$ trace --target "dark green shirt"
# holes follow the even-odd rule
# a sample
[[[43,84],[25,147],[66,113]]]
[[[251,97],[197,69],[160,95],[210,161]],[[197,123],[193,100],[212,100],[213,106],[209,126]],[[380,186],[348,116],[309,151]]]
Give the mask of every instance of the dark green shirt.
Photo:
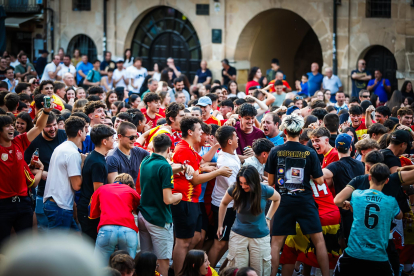
[[[17,74],[18,73],[23,74],[27,72],[27,66],[30,66],[31,67],[31,71],[35,71],[35,68],[31,63],[27,62],[25,67],[21,64],[17,65],[15,69],[15,73]]]
[[[150,223],[164,228],[166,223],[172,223],[172,216],[170,206],[165,204],[163,198],[163,190],[168,188],[172,189],[174,187],[173,182],[173,172],[171,166],[164,157],[153,152],[151,155],[144,158],[141,164],[140,170],[141,172],[140,176],[141,198],[139,209],[144,219]]]

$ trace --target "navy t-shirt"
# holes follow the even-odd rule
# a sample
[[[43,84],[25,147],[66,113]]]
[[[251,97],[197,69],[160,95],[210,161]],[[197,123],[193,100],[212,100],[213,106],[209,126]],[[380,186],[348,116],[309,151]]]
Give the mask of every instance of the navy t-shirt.
[[[201,69],[198,69],[196,73],[196,74],[198,77],[198,83],[204,83],[207,79],[207,77],[212,77],[212,74],[210,70],[208,69],[206,69],[205,73],[204,71],[203,73]]]
[[[331,163],[325,168],[332,172],[333,176],[333,183],[335,190],[336,195],[343,190],[349,182],[357,176],[364,175],[365,173],[365,169],[363,163],[350,157],[343,157],[338,161]]]
[[[352,96],[354,97],[358,97],[360,90],[364,89],[368,89],[367,88],[368,81],[364,81],[352,79]],[[355,73],[359,75],[366,74],[367,76],[371,76],[371,74],[369,71],[365,70],[361,72],[358,69],[356,70],[351,71],[351,75],[353,75]]]
[[[130,152],[129,159],[118,147],[109,153],[106,159],[108,166],[108,173],[117,172],[119,174],[126,173],[131,175],[135,183],[136,183],[141,162],[150,153],[141,148],[133,147]]]
[[[30,164],[31,159],[34,152],[39,148],[39,160],[43,163],[44,167],[44,171],[49,171],[49,163],[54,149],[62,143],[67,140],[66,131],[58,129],[57,134],[52,141],[48,141],[44,139],[42,133],[37,136],[31,143],[24,153],[24,157],[27,164]],[[43,197],[46,181],[41,179],[38,185],[37,195]]]

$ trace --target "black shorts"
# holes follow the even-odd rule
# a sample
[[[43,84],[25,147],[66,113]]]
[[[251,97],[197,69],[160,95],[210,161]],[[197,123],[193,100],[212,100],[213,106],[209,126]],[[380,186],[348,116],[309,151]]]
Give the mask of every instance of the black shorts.
[[[236,216],[236,211],[235,211],[232,206],[231,208],[227,208],[225,217],[223,223],[223,228],[227,226],[227,228],[223,238],[222,241],[229,241],[230,232],[235,220]],[[217,235],[219,215],[219,207],[216,206],[212,204],[211,207],[213,213],[213,217],[215,222],[215,239],[218,239]]]
[[[306,200],[296,199],[291,200],[284,197],[290,197],[290,195],[283,195],[281,201],[282,203],[284,200],[290,202],[286,204],[281,203],[281,204],[277,210],[274,216],[273,226],[272,231],[272,236],[277,236],[296,235],[296,222],[298,222],[303,233],[304,234],[310,234],[322,232],[322,229],[318,211],[315,201],[311,197],[311,200],[305,199]]]
[[[191,202],[182,201],[175,205],[171,205],[172,217],[173,218],[174,230],[176,238],[185,239],[191,238],[194,236],[194,232],[201,232],[202,216],[200,211],[200,207],[199,203],[195,203]]]
[[[207,214],[206,211],[205,207],[204,202],[200,202],[199,205],[200,203],[200,208],[202,219],[202,224],[201,229],[205,231],[209,230],[208,229],[209,219]]]
[[[341,217],[340,229],[338,234],[339,236],[339,238],[343,238],[346,242],[347,243],[350,233],[353,221],[353,214],[350,210],[346,210],[340,209]]]
[[[358,259],[354,258],[350,256],[345,252],[339,257],[333,276],[359,276],[374,275],[389,276],[393,276],[394,274],[389,261],[381,261],[383,262]]]

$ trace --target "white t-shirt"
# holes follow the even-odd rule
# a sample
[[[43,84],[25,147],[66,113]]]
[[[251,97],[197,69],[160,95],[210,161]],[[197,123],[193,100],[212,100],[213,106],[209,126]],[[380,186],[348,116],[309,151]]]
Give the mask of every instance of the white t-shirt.
[[[161,73],[159,73],[155,72],[152,76],[152,78],[158,81],[160,81],[161,75]]]
[[[127,68],[133,65],[134,61],[134,56],[133,58],[132,56],[130,61],[125,60],[124,64],[123,65],[124,68]]]
[[[225,166],[229,167],[232,171],[232,175],[230,177],[220,176],[216,177],[214,189],[212,195],[212,199],[211,203],[216,206],[219,207],[222,199],[230,186],[236,183],[238,173],[241,167],[241,163],[239,158],[235,150],[234,154],[231,154],[221,151],[218,154],[217,164],[217,168],[221,168],[221,167]],[[227,208],[232,208],[234,203],[235,202],[231,201]]]
[[[45,67],[42,77],[41,82],[45,80],[50,80],[54,81],[57,79],[54,79],[50,78],[48,72],[55,72],[57,67],[53,62],[50,63],[45,66]]]
[[[71,64],[68,65],[70,66],[66,66],[65,64],[61,64],[60,63],[61,69],[58,73],[57,75],[63,78],[64,74],[69,73],[71,73],[74,77],[76,73],[76,71],[75,67]]]
[[[60,208],[68,210],[73,210],[74,194],[69,177],[81,175],[81,156],[76,145],[70,141],[66,141],[54,149],[49,165],[48,176],[46,182],[43,199],[43,203],[49,198],[53,197],[53,199]]]
[[[16,61],[10,63],[10,66],[14,67],[14,68],[20,64],[20,63],[16,58]]]
[[[128,79],[132,79],[134,86],[135,86],[139,87],[137,89],[133,88],[130,81],[129,87],[129,91],[136,92],[134,93],[139,93],[139,91],[146,76],[148,75],[147,70],[146,68],[142,67],[139,69],[138,70],[135,66],[131,66],[126,70],[126,74]]]
[[[122,69],[122,71],[120,71],[117,69],[115,69],[113,73],[113,79],[117,81],[123,76],[125,76],[126,72],[126,69]],[[116,85],[116,87],[126,87],[126,85],[124,79],[120,80]]]

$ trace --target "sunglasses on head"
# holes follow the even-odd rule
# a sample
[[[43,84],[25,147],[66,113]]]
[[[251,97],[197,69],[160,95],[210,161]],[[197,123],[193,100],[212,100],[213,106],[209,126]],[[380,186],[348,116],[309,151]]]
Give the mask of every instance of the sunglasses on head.
[[[298,100],[302,100],[304,98],[301,96],[296,96],[295,99]]]
[[[121,135],[123,136],[130,139],[132,141],[137,139],[138,137],[138,135],[133,135],[129,136]]]

